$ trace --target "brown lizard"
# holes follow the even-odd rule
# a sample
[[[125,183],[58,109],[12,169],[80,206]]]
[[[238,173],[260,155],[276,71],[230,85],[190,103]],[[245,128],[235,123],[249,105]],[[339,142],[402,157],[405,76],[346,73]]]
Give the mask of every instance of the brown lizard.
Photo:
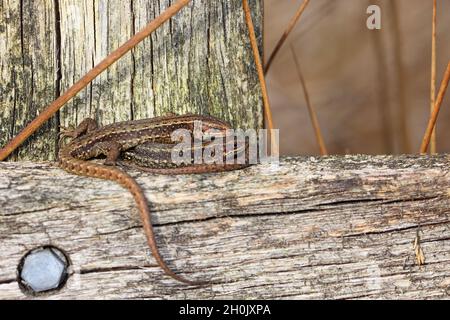
[[[115,181],[130,191],[136,202],[142,221],[148,244],[155,259],[166,274],[177,280],[190,285],[205,285],[205,281],[191,281],[174,273],[166,264],[159,252],[152,227],[150,211],[143,190],[131,176],[114,165],[124,154],[127,161],[142,170],[163,174],[184,174],[213,172],[239,169],[247,166],[247,164],[222,163],[170,165],[169,155],[174,143],[171,139],[171,134],[178,129],[184,129],[194,133],[194,122],[201,121],[201,131],[215,130],[223,134],[231,127],[226,123],[213,117],[197,115],[185,115],[183,116],[170,116],[116,123],[99,128],[94,119],[85,119],[75,130],[63,132],[62,136],[74,139],[59,152],[59,166],[68,172],[80,175]],[[103,165],[87,161],[100,156],[107,156]],[[236,153],[240,151],[232,148],[231,152]]]

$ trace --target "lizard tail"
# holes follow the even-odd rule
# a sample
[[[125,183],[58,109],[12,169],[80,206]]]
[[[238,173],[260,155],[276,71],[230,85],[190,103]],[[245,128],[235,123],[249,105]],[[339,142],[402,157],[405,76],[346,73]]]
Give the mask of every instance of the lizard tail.
[[[178,275],[171,270],[165,262],[162,257],[157,246],[152,224],[150,212],[146,198],[142,189],[132,177],[120,169],[77,159],[70,155],[71,154],[64,150],[59,155],[59,166],[66,171],[74,174],[115,181],[125,188],[129,190],[133,196],[138,208],[140,214],[148,244],[153,255],[158,264],[165,272],[168,275],[174,279],[189,285],[202,286],[208,284],[208,282],[200,281],[192,281]]]

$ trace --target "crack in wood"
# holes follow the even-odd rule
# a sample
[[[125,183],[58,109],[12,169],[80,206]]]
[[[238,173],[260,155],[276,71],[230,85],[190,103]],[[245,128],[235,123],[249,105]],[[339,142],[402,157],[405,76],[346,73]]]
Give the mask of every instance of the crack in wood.
[[[53,207],[42,208],[31,210],[26,210],[14,212],[6,213],[8,212],[0,212],[0,216],[8,217],[25,215],[29,214],[42,213],[50,211],[54,209],[58,209],[60,207],[56,206],[51,206]],[[1,206],[1,202],[0,204]]]
[[[135,97],[136,73],[136,62],[135,51],[133,48],[131,51],[131,68],[130,91],[130,120],[135,120],[134,101]],[[135,11],[134,4],[134,0],[130,0],[131,25],[131,33],[133,33],[129,36],[132,36],[136,34],[136,19],[134,9]]]
[[[367,203],[379,204],[381,205],[423,201],[435,200],[439,198],[438,196],[430,196],[432,197],[415,198],[396,200],[389,200],[381,198],[365,199],[359,199],[320,203],[316,204],[313,208],[289,211],[268,212],[258,213],[235,213],[223,215],[218,215],[211,217],[207,217],[199,219],[193,219],[179,220],[175,222],[159,223],[154,223],[155,227],[178,225],[193,223],[200,223],[213,220],[218,220],[226,218],[243,218],[264,217],[305,214],[318,212],[322,212],[336,208],[333,207],[344,207],[347,205],[352,205],[356,204],[367,205]],[[213,202],[225,201],[228,199],[221,199],[219,200],[209,200],[186,203],[183,205],[207,203],[210,204]],[[157,213],[172,211],[173,208],[157,209]],[[291,200],[301,200],[301,197],[290,197]],[[239,201],[240,197],[237,197],[232,199]],[[326,207],[328,208],[321,208]]]
[[[126,266],[107,267],[103,267],[86,269],[81,269],[78,273],[82,275],[96,273],[109,273],[113,272],[130,271],[137,270],[141,271],[147,268],[158,268],[158,267],[157,263],[153,265],[133,266],[132,265]]]
[[[442,222],[428,223],[426,224],[418,223],[411,226],[398,228],[389,229],[378,231],[371,231],[367,232],[355,233],[339,236],[338,238],[351,238],[363,236],[378,235],[382,235],[390,233],[400,232],[405,231],[417,229],[418,227],[422,228],[425,227],[429,227],[438,225],[447,224],[448,222],[449,221],[444,221]],[[413,242],[413,238],[411,241]]]
[[[61,95],[62,73],[62,65],[61,48],[62,44],[61,39],[61,15],[59,3],[59,0],[54,0],[55,33],[55,63],[56,67],[55,84],[55,99]],[[61,131],[60,114],[58,110],[54,117],[56,122],[56,129],[58,136]],[[56,138],[54,142],[55,144],[55,160],[59,151],[59,142]]]
[[[9,279],[1,280],[0,278],[0,285],[5,285],[10,284],[18,281],[16,280],[18,279]]]
[[[252,213],[248,214],[240,213],[223,215],[219,215],[208,217],[196,219],[192,219],[180,220],[174,222],[156,223],[152,225],[156,227],[175,226],[186,224],[191,224],[207,222],[217,220],[229,219],[250,218],[272,217],[275,216],[297,215],[309,213],[319,212],[325,210],[317,209],[303,209],[305,210],[283,211],[278,212],[256,213]]]

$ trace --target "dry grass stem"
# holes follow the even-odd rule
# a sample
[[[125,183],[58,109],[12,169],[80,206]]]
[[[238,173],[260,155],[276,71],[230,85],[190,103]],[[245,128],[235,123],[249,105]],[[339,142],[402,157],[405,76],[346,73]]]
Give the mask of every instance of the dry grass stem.
[[[261,87],[264,106],[264,110],[266,121],[266,127],[270,130],[271,134],[271,140],[272,146],[271,150],[276,152],[278,150],[278,146],[274,137],[273,129],[274,129],[273,121],[269,98],[262,64],[255,32],[250,9],[249,5],[247,0],[243,0],[243,9],[245,14],[245,18],[248,29],[250,41],[258,74],[259,79]]]
[[[395,49],[394,52],[395,64],[395,72],[398,89],[399,108],[396,120],[396,132],[400,138],[402,153],[408,153],[412,151],[408,132],[407,119],[408,111],[407,113],[406,93],[405,86],[407,81],[405,69],[403,63],[403,43],[401,33],[397,1],[388,1],[392,14],[393,31],[392,32]]]
[[[300,80],[308,110],[311,120],[315,133],[320,152],[322,156],[328,155],[328,153],[323,137],[320,127],[316,111],[310,100],[309,93],[307,89],[306,83],[302,72],[298,58],[293,47],[291,45],[291,49],[296,67],[298,76]]]
[[[283,34],[275,47],[275,48],[271,54],[265,67],[264,71],[265,75],[268,71],[277,54],[283,45],[289,35],[299,20],[302,14],[306,8],[309,2],[309,0],[304,0],[303,2],[297,10],[293,18],[292,18]]]
[[[437,0],[433,0],[433,4],[432,27],[432,50],[431,73],[431,86],[430,93],[431,99],[430,114],[432,114],[434,108],[436,95],[436,27],[437,5]],[[436,130],[436,126],[432,133],[430,149],[430,153],[434,155],[437,151]]]
[[[421,153],[426,153],[430,142],[433,130],[434,130],[438,115],[450,80],[450,62],[449,62],[443,79],[440,88],[433,111],[430,117],[426,131],[424,136],[420,150]]]
[[[416,237],[414,241],[414,245],[413,247],[415,252],[416,260],[418,266],[421,266],[425,264],[425,257],[421,246],[420,239],[419,231],[417,231]]]

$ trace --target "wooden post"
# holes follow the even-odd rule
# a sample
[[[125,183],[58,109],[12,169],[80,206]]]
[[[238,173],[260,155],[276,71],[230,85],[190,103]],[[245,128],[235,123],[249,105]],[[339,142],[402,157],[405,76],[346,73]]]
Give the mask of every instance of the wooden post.
[[[273,298],[448,298],[450,291],[450,180],[448,156],[423,157],[350,156],[340,157],[283,159],[279,165],[260,165],[237,171],[216,174],[181,176],[165,176],[131,172],[145,191],[154,218],[156,237],[163,256],[172,268],[192,279],[209,279],[215,284],[202,288],[190,288],[164,275],[149,252],[132,196],[118,185],[106,181],[70,175],[50,163],[0,163],[0,299],[28,298],[19,288],[16,278],[18,264],[27,252],[41,246],[54,246],[64,252],[71,263],[69,278],[62,289],[51,294],[52,298],[94,299],[105,298],[217,298],[265,299]],[[417,265],[415,243],[423,251],[425,265]]]
[[[171,20],[95,80],[62,109],[53,119],[22,147],[12,160],[55,160],[59,126],[74,126],[87,117],[93,117],[103,124],[125,120],[146,118],[169,113],[193,113],[210,114],[228,121],[234,126],[244,128],[258,128],[262,126],[263,115],[260,89],[249,42],[241,3],[237,1],[214,1],[198,0],[192,2]],[[67,0],[63,1],[47,1],[43,4],[27,0],[18,2],[0,1],[0,67],[0,142],[2,146],[41,110],[101,60],[169,6],[170,0],[96,1]],[[252,1],[255,24],[262,44],[262,1]]]

